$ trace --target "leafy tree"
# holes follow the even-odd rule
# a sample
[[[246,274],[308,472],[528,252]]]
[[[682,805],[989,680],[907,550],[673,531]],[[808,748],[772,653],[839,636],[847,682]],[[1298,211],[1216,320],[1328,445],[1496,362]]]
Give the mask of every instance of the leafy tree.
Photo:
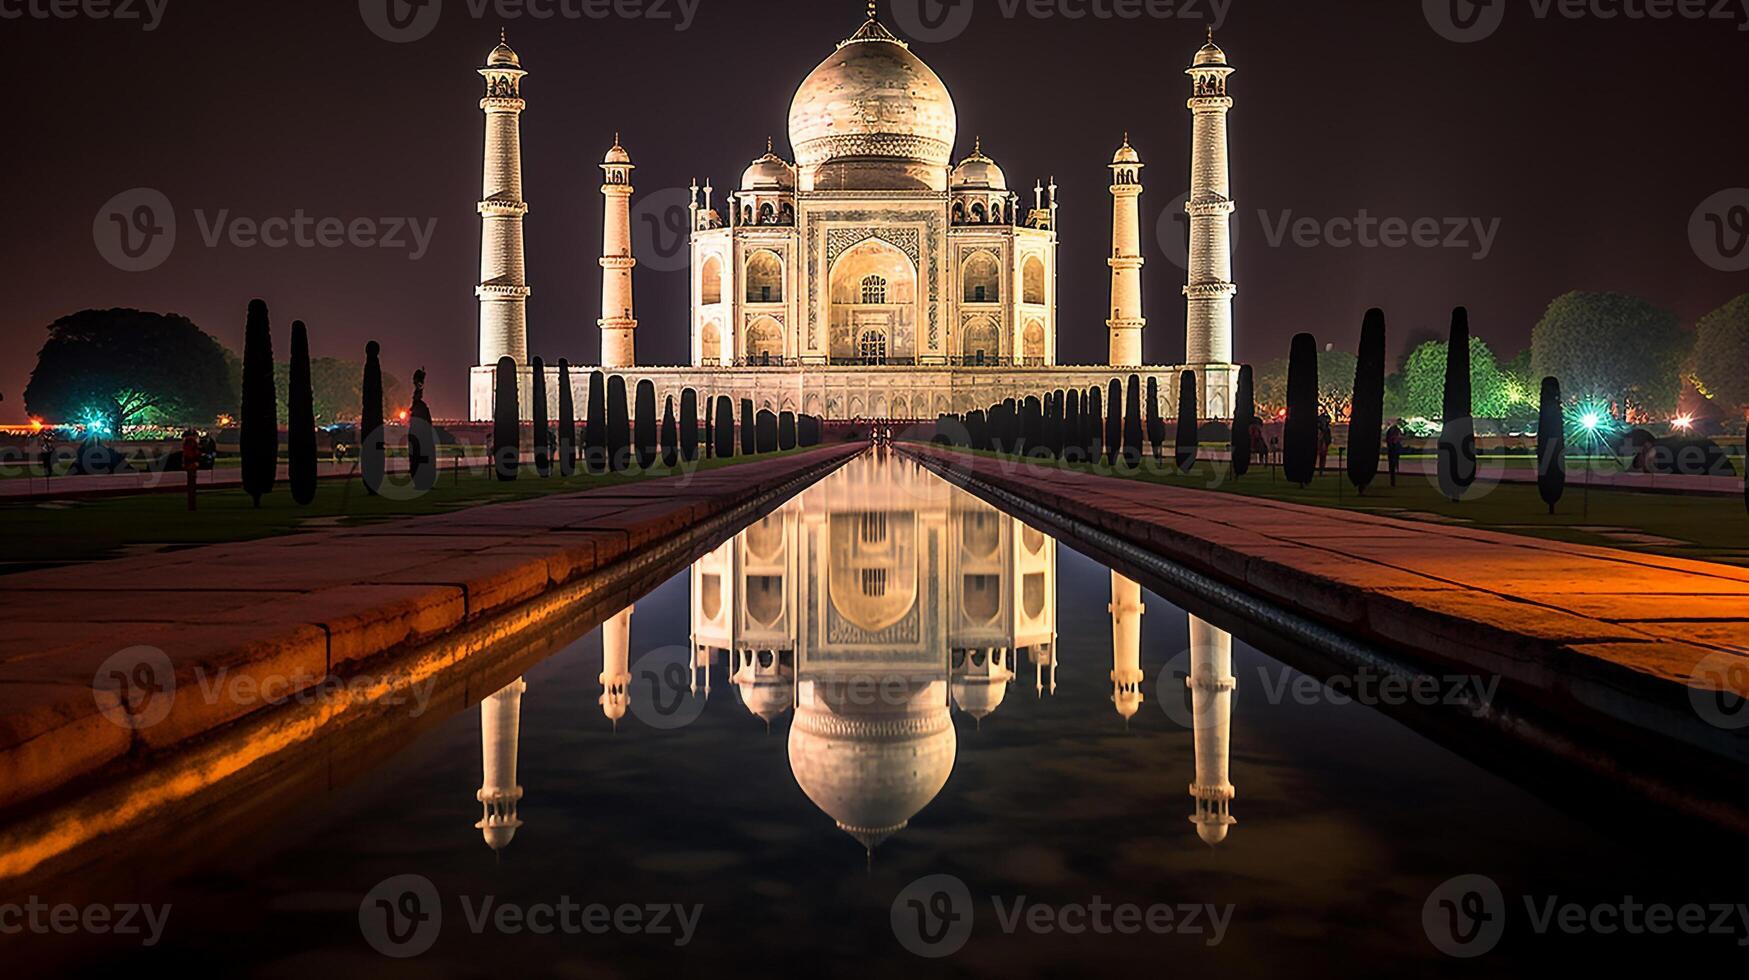
[[[602,371],[592,371],[590,377],[588,391],[587,415],[584,430],[584,458],[588,472],[597,475],[607,472],[609,457],[607,426],[607,414],[606,379]]]
[[[1544,379],[1541,386],[1537,453],[1539,493],[1553,516],[1557,504],[1564,494],[1566,445],[1564,412],[1560,385],[1557,379],[1550,377]]]
[[[368,495],[375,496],[381,488],[385,474],[383,376],[380,365],[380,344],[373,340],[366,344],[366,357],[360,389],[362,398],[359,428],[359,450],[362,481]]]
[[[562,357],[558,362],[559,404],[558,457],[561,477],[568,478],[575,474],[577,461],[575,407],[568,360]]]
[[[362,387],[363,363],[337,358],[312,358],[310,362],[310,378],[314,419],[319,427],[355,422],[363,394]],[[275,364],[276,403],[282,416],[289,416],[289,362]],[[407,404],[407,393],[399,379],[385,372],[383,376],[384,399],[385,405]]]
[[[1443,417],[1448,345],[1445,341],[1425,343],[1411,354],[1403,375],[1401,396],[1392,407],[1395,414],[1410,417],[1438,419]],[[1472,412],[1474,417],[1499,419],[1514,413],[1516,386],[1509,376],[1499,368],[1495,356],[1483,340],[1471,336],[1468,341],[1469,355],[1468,381],[1472,397]]]
[[[1288,481],[1306,487],[1311,481],[1316,462],[1318,435],[1318,350],[1315,338],[1311,334],[1301,333],[1293,338],[1289,361],[1287,415],[1284,432],[1283,463],[1284,476]]]
[[[49,335],[23,395],[27,412],[33,416],[55,422],[78,421],[94,417],[118,434],[124,426],[146,423],[168,424],[209,423],[238,404],[224,347],[184,317],[126,309],[88,310],[58,319],[48,327]]]
[[[492,453],[493,466],[497,480],[505,482],[515,481],[519,477],[520,463],[520,421],[518,369],[515,360],[507,355],[498,361],[494,397]],[[375,362],[374,349],[370,361]]]
[[[1281,416],[1286,412],[1288,404],[1288,385],[1289,363],[1287,359],[1281,358],[1266,362],[1256,367],[1253,376],[1253,391],[1255,408],[1265,416],[1273,419]]]
[[[1175,450],[1175,462],[1180,472],[1188,473],[1195,464],[1199,449],[1198,380],[1194,370],[1181,372]]]
[[[1703,317],[1697,323],[1693,359],[1697,387],[1707,396],[1740,413],[1749,408],[1749,294],[1743,294]]]
[[[532,388],[531,394],[533,454],[536,473],[542,478],[550,477],[552,470],[551,435],[549,424],[545,365],[542,357],[536,356],[531,359]]]
[[[1254,391],[1254,373],[1251,365],[1241,365],[1238,372],[1234,419],[1231,431],[1231,468],[1235,478],[1242,477],[1248,472],[1252,456],[1250,425],[1256,414]]]
[[[1353,386],[1352,411],[1350,417],[1348,461],[1348,478],[1362,495],[1378,475],[1383,424],[1386,347],[1386,320],[1382,310],[1375,308],[1368,311],[1364,318]]]
[[[700,437],[698,413],[698,392],[692,388],[685,388],[682,393],[679,440],[682,458],[688,462],[696,461],[699,454]]]
[[[240,442],[241,470],[243,488],[258,508],[262,496],[271,491],[277,476],[279,449],[279,428],[273,385],[273,354],[268,309],[264,302],[258,299],[250,302],[246,323]]]
[[[1560,377],[1565,394],[1583,401],[1603,402],[1615,406],[1617,418],[1632,413],[1663,415],[1675,410],[1681,387],[1681,368],[1691,346],[1675,315],[1637,298],[1609,293],[1570,292],[1553,301],[1533,331],[1532,354],[1535,375]]]
[[[293,501],[300,506],[308,506],[315,498],[317,486],[317,447],[311,383],[309,347],[306,324],[300,320],[292,324],[288,383],[289,399],[287,418],[288,480]]]
[[[1438,480],[1442,493],[1453,502],[1459,501],[1476,479],[1477,465],[1471,388],[1470,333],[1467,309],[1459,306],[1453,313],[1443,396],[1442,427],[1438,445]]]

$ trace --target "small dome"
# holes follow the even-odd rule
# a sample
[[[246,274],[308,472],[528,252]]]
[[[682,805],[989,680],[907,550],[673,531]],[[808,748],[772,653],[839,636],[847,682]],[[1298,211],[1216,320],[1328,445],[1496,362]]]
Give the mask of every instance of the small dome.
[[[520,68],[520,59],[516,52],[508,45],[505,35],[501,31],[501,40],[488,57],[487,66],[494,68]]]
[[[793,703],[791,683],[786,679],[781,677],[762,677],[756,679],[737,677],[736,682],[744,705],[749,712],[770,723],[788,712]]]
[[[981,153],[981,139],[975,146],[971,155],[966,158],[954,169],[952,177],[952,187],[957,190],[970,189],[1001,191],[1007,190],[1005,174],[995,162]]]
[[[1126,132],[1122,146],[1114,153],[1113,164],[1140,164],[1139,154],[1130,143],[1128,135]]]
[[[486,844],[494,851],[501,851],[510,844],[516,833],[518,824],[496,824],[480,826]]]
[[[1197,835],[1206,843],[1212,846],[1223,842],[1227,837],[1230,824],[1226,822],[1214,822],[1197,822]]]
[[[616,133],[614,144],[606,154],[603,160],[603,164],[620,165],[630,165],[632,161],[628,153],[620,143],[619,135]]]
[[[793,191],[796,185],[796,176],[794,168],[775,153],[768,143],[768,150],[765,155],[757,159],[744,171],[741,181],[741,190],[770,190]]]
[[[1194,67],[1201,67],[1208,66],[1223,67],[1227,65],[1226,56],[1223,50],[1214,42],[1212,27],[1209,34],[1207,43],[1198,51],[1194,61]]]
[[[994,712],[1002,703],[1007,692],[1006,677],[957,676],[951,681],[951,693],[957,708],[976,719],[981,720]]]

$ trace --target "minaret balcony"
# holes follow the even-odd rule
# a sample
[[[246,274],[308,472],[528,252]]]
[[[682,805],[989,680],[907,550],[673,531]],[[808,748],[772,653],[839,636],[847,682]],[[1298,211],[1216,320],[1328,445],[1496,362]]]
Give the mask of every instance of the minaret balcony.
[[[1194,218],[1201,217],[1225,217],[1232,214],[1236,211],[1236,204],[1231,200],[1224,198],[1211,198],[1213,199],[1190,201],[1185,206],[1186,213]]]
[[[523,98],[496,96],[490,96],[482,99],[480,103],[480,109],[489,112],[499,112],[520,113],[526,110],[526,102]]]
[[[1220,96],[1212,97],[1191,97],[1187,102],[1187,108],[1194,112],[1225,112],[1231,110],[1235,104],[1233,98],[1229,96]]]
[[[632,270],[637,264],[637,260],[629,256],[604,256],[598,260],[601,268],[609,270]]]
[[[531,288],[525,285],[520,285],[504,283],[489,283],[476,286],[476,294],[478,298],[513,299],[525,299],[531,295]]]
[[[479,214],[484,217],[525,217],[530,209],[526,202],[498,199],[489,199],[478,202],[477,209]]]

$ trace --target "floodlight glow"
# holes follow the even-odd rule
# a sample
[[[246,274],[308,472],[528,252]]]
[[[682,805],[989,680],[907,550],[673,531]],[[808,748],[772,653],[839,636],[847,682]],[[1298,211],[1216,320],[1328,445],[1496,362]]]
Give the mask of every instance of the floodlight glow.
[[[1694,423],[1692,415],[1683,415],[1673,419],[1673,425],[1677,428],[1685,431],[1691,429]]]
[[[1588,431],[1595,431],[1601,423],[1601,419],[1597,413],[1593,412],[1588,412],[1580,418],[1580,424]]]

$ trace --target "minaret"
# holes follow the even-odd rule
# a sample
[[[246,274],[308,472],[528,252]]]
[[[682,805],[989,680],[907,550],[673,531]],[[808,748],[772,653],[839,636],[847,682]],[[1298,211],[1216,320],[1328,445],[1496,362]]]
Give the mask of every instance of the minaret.
[[[1144,264],[1140,246],[1139,198],[1143,192],[1140,176],[1143,165],[1125,133],[1123,144],[1115,154],[1111,165],[1113,206],[1112,251],[1108,263],[1111,269],[1111,303],[1109,365],[1116,367],[1137,367],[1143,364],[1143,332],[1146,320],[1143,316],[1141,270]]]
[[[631,679],[629,668],[630,627],[634,606],[628,606],[602,624],[603,670],[599,677],[603,692],[598,701],[605,715],[613,724],[616,731],[629,706],[629,686]]]
[[[526,690],[526,682],[520,678],[501,690],[485,698],[480,707],[482,743],[483,783],[475,798],[484,806],[483,817],[474,826],[482,831],[486,844],[495,851],[502,851],[511,841],[522,823],[517,814],[517,805],[525,792],[517,782],[517,764],[521,699]]]
[[[1186,682],[1192,694],[1195,782],[1188,788],[1196,806],[1190,818],[1202,840],[1211,845],[1221,843],[1236,820],[1229,811],[1236,792],[1229,779],[1231,704],[1236,681],[1232,674],[1232,635],[1192,615],[1189,624],[1191,666]]]
[[[1112,699],[1118,713],[1126,722],[1136,714],[1144,699],[1141,689],[1144,676],[1140,666],[1140,628],[1144,609],[1140,584],[1114,571],[1111,575],[1112,602],[1108,608],[1111,615],[1113,646],[1113,668],[1110,676],[1113,683]]]
[[[520,127],[520,117],[526,106],[519,89],[524,72],[518,55],[503,41],[491,52],[486,67],[479,69],[486,82],[486,94],[480,103],[486,119],[482,198],[477,207],[482,219],[481,282],[476,291],[479,299],[479,366],[493,368],[504,355],[514,358],[520,366],[527,365],[526,301],[530,293],[525,276],[523,221],[529,209],[523,198]]]
[[[1234,102],[1228,95],[1228,78],[1235,70],[1228,66],[1224,52],[1215,44],[1211,27],[1208,42],[1196,55],[1194,65],[1186,70],[1194,85],[1188,105],[1194,118],[1191,191],[1186,205],[1190,226],[1187,296],[1187,338],[1186,365],[1197,372],[1204,391],[1205,406],[1215,402],[1216,396],[1203,368],[1229,365],[1233,352],[1233,298],[1237,290],[1233,280],[1231,249],[1231,216],[1235,210],[1230,183],[1228,116]]]
[[[600,263],[602,270],[601,357],[601,366],[609,369],[635,367],[635,327],[632,274],[636,261],[632,254],[630,218],[631,176],[634,167],[616,132],[614,146],[608,151],[601,166],[605,176],[601,191],[604,198],[603,254]]]

